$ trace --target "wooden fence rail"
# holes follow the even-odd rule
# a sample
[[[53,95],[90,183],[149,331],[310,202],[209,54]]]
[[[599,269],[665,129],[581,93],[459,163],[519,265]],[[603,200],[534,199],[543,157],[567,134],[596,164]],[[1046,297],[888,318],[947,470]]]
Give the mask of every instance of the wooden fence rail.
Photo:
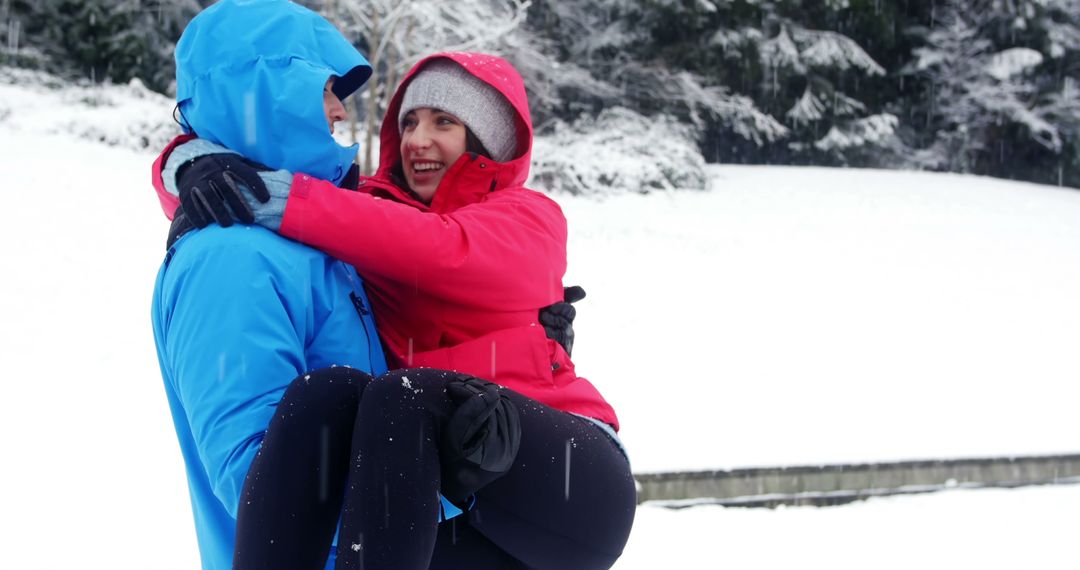
[[[705,503],[752,507],[787,505],[837,505],[874,496],[929,492],[958,487],[1012,487],[1034,485],[1080,483],[1080,455],[1054,455],[1021,457],[910,461],[899,462],[741,469],[691,472],[649,473],[635,475],[639,488],[638,502],[661,501],[667,506],[676,507]]]

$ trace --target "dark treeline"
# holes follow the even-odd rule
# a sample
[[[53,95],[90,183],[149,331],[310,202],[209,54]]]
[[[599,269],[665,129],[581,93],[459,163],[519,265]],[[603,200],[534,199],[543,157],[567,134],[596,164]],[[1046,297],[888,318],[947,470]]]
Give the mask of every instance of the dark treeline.
[[[156,91],[167,92],[174,80],[173,48],[186,23],[212,0],[0,0],[0,63],[43,69],[71,78],[79,77],[98,82],[109,80],[122,84],[135,77]]]
[[[813,2],[774,0],[533,0],[523,25],[499,45],[490,46],[517,62],[530,85],[535,117],[541,128],[587,120],[606,108],[622,107],[652,119],[674,119],[692,126],[703,156],[710,162],[841,165],[956,171],[1080,187],[1080,0],[820,0]],[[43,68],[63,75],[124,82],[136,77],[154,89],[168,94],[173,74],[171,51],[185,23],[209,1],[156,2],[133,0],[0,0],[0,63]],[[306,2],[318,8],[358,0]]]
[[[534,3],[530,27],[559,44],[562,60],[586,67],[595,77],[620,88],[614,97],[593,96],[593,106],[618,102],[648,113],[674,113],[682,120],[700,123],[702,154],[711,162],[874,166],[956,171],[1080,187],[1080,0],[907,0],[731,1],[711,0],[595,0],[587,4],[541,0]],[[554,112],[569,115],[589,94]]]

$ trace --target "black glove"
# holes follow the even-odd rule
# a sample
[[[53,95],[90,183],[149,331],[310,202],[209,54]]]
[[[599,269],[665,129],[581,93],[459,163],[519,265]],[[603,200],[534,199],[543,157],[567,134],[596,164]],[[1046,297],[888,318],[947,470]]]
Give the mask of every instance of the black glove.
[[[441,477],[441,495],[459,505],[484,486],[505,474],[512,466],[520,445],[521,429],[518,409],[496,384],[473,377],[463,375],[447,383],[447,391],[450,398],[457,406],[443,429],[440,445]]]
[[[564,301],[556,303],[541,309],[539,315],[539,321],[544,327],[546,336],[562,345],[569,356],[572,351],[574,340],[573,322],[576,316],[576,310],[572,304],[585,298],[586,294],[584,289],[579,286],[564,287]]]
[[[170,249],[175,243],[189,231],[195,228],[184,212],[182,206],[177,208],[174,214],[174,218],[170,227],[167,240],[166,250]]]
[[[247,188],[255,199],[262,203],[269,201],[270,195],[258,172],[270,170],[264,166],[239,155],[230,153],[202,155],[179,168],[176,177],[180,203],[189,221],[198,229],[215,222],[224,227],[230,227],[235,220],[247,224],[254,223],[254,215],[241,188]]]

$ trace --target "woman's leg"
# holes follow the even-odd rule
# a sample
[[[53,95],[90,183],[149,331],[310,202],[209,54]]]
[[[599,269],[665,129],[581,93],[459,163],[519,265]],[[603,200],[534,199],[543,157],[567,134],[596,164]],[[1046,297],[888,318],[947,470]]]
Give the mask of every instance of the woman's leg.
[[[432,369],[394,370],[373,380],[364,392],[354,430],[350,475],[346,492],[337,552],[337,568],[413,570],[428,568],[438,531],[440,472],[438,444],[442,428],[453,408],[444,386],[458,374]]]
[[[636,490],[628,461],[608,435],[592,422],[551,408],[511,391],[506,391],[521,413],[522,441],[513,468],[504,476],[479,491],[475,508],[468,513],[468,523],[501,549],[529,568],[566,570],[609,568],[621,554],[630,532],[636,509]]]
[[[361,394],[371,379],[370,375],[350,368],[334,367],[315,371],[293,380],[280,402],[245,481],[239,510],[234,561],[234,569],[320,569],[325,566],[341,509],[343,488],[348,475],[351,441]]]
[[[353,465],[346,494],[338,552],[338,568],[384,568],[407,569],[464,567],[458,561],[469,560],[467,567],[476,569],[521,567],[565,569],[610,567],[621,553],[633,521],[637,498],[628,462],[608,436],[590,421],[555,410],[507,389],[503,391],[519,409],[523,437],[517,458],[509,473],[481,490],[473,512],[437,527],[439,475],[438,445],[443,427],[455,408],[444,386],[458,374],[428,369],[393,371],[371,382],[363,396],[354,434]],[[463,540],[455,540],[455,529]]]
[[[434,553],[428,570],[526,570],[526,566],[496,545],[467,522],[465,515],[440,524]]]

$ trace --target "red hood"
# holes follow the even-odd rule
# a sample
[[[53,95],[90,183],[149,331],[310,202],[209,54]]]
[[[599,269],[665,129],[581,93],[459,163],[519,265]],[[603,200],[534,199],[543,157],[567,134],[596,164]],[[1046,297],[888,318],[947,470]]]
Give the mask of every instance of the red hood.
[[[526,150],[518,157],[505,163],[495,163],[498,174],[494,190],[523,186],[529,175],[533,135],[533,130],[524,81],[511,64],[501,58],[485,54],[457,52],[445,52],[426,57],[419,62],[407,73],[391,99],[381,127],[380,165],[375,177],[390,181],[392,168],[401,161],[398,116],[402,98],[410,81],[425,64],[435,59],[446,58],[458,63],[470,73],[499,91],[511,104],[517,113],[518,148]],[[443,179],[431,209],[440,210],[435,202],[449,202],[460,204],[463,200],[440,194],[447,188],[462,189],[461,185],[452,184]]]

